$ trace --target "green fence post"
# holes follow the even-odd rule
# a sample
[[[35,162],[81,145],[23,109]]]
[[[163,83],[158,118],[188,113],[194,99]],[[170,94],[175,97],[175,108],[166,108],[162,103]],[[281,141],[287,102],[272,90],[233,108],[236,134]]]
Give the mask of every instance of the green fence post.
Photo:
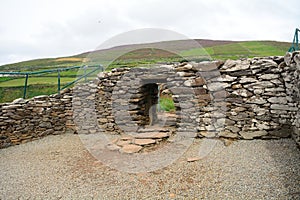
[[[58,94],[60,94],[60,70],[59,69],[57,70],[58,74]]]
[[[27,72],[25,79],[24,90],[23,95],[23,99],[27,98],[26,97],[27,88],[28,80],[28,74]]]
[[[85,78],[84,77],[85,83],[87,81],[86,70],[87,66],[85,64],[84,69],[84,76]]]

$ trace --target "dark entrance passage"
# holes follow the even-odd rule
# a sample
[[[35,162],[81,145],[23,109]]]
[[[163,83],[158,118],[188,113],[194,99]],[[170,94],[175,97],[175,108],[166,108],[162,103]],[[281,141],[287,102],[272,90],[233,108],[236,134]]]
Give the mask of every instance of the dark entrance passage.
[[[143,112],[144,120],[144,124],[142,125],[149,125],[151,126],[155,124],[157,120],[157,108],[159,96],[159,91],[158,84],[154,83],[150,83],[142,86],[141,91],[141,92],[143,95],[143,103],[140,105]]]

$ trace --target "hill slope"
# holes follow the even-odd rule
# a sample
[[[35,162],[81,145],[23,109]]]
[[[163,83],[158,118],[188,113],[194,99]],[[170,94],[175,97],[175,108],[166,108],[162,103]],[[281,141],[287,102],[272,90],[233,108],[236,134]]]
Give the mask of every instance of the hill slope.
[[[138,63],[149,63],[173,61],[179,61],[185,59],[229,59],[227,58],[235,59],[243,57],[268,56],[277,55],[284,55],[290,46],[290,43],[285,42],[267,41],[228,41],[195,39],[197,40],[188,40],[168,41],[144,44],[136,44],[119,46],[107,49],[92,51],[68,57],[38,59],[10,64],[0,66],[0,71],[33,71],[50,68],[54,68],[78,65],[91,64],[100,64],[109,65],[113,60],[113,65],[110,67],[116,67],[119,65],[127,65],[130,67],[134,66]]]

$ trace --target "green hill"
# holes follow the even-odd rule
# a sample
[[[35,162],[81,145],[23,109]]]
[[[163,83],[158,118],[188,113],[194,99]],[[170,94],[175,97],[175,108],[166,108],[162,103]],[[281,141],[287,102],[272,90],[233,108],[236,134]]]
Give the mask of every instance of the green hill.
[[[204,48],[205,51],[210,55],[212,59],[221,59],[219,60],[231,59],[246,58],[257,57],[281,55],[284,55],[290,46],[290,43],[283,42],[267,41],[248,41],[244,42],[241,42],[233,43],[222,45],[218,45]],[[196,56],[204,52],[202,48],[199,49],[192,49],[184,51],[181,53],[185,56],[191,56],[195,55]]]
[[[223,60],[228,59],[235,59],[261,56],[284,55],[290,46],[290,43],[285,42],[267,41],[244,41],[240,42],[236,41],[201,40],[195,40],[203,48],[193,48],[196,46],[189,41],[183,40],[176,41],[169,41],[146,44],[137,44],[120,46],[107,49],[84,53],[68,57],[52,58],[38,59],[4,65],[0,66],[0,71],[35,71],[45,69],[90,64],[97,64],[110,65],[109,68],[126,65],[130,67],[133,67],[138,64],[174,61],[179,61],[183,59],[193,60],[198,59],[219,59]],[[175,51],[170,52],[165,49],[171,49]]]

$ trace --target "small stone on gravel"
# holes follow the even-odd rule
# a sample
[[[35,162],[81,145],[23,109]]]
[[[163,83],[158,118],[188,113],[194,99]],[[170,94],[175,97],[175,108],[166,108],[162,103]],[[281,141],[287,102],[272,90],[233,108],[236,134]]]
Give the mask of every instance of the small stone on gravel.
[[[120,150],[121,153],[129,153],[127,154],[135,153],[139,152],[142,148],[141,146],[132,144],[127,144],[129,145],[124,145]]]

